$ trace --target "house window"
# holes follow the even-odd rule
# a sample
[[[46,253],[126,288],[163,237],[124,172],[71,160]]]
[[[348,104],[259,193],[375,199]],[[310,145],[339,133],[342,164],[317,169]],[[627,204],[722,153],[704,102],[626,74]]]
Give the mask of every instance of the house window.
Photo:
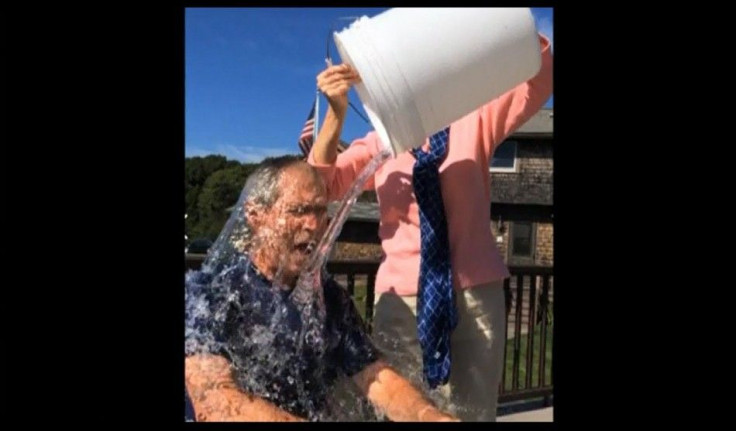
[[[516,165],[517,141],[505,141],[495,149],[490,165],[490,172],[516,172]]]
[[[510,242],[510,263],[514,265],[530,265],[534,263],[535,251],[535,224],[531,222],[515,222],[511,223]]]

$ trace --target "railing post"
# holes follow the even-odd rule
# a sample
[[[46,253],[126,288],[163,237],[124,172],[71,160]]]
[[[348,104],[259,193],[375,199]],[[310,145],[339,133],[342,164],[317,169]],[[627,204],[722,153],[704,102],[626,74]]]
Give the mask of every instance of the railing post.
[[[514,348],[513,357],[512,380],[512,391],[518,390],[519,382],[519,364],[520,360],[521,326],[523,299],[523,274],[519,273],[516,277],[517,286],[516,287],[517,292],[516,297],[516,310],[514,330]]]
[[[503,364],[499,394],[504,394],[506,391],[505,385],[506,379],[506,364],[507,356],[508,334],[509,319],[511,306],[512,302],[513,296],[510,289],[510,278],[506,278],[504,281],[504,287],[506,306],[506,314],[505,318],[506,322],[504,334],[504,343]]]
[[[537,275],[531,275],[530,278],[529,297],[528,316],[527,328],[528,328],[527,338],[526,365],[526,377],[525,388],[532,388],[533,365],[535,316],[535,305],[536,283]]]
[[[540,339],[539,375],[539,381],[540,387],[544,387],[546,383],[545,379],[546,359],[547,329],[548,298],[549,290],[549,283],[550,275],[546,274],[543,278],[543,284],[542,291],[540,296],[539,305],[541,313]]]
[[[366,301],[365,305],[366,309],[365,315],[366,319],[366,324],[368,328],[369,333],[373,332],[372,331],[373,313],[374,302],[375,296],[375,271],[371,271],[368,275],[366,290]]]

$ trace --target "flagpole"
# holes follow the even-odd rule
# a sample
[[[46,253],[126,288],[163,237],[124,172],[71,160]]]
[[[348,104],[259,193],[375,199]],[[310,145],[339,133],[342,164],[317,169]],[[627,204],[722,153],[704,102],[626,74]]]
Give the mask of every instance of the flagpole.
[[[317,139],[318,132],[319,126],[319,108],[320,92],[318,87],[316,91],[315,110],[314,122],[313,135],[313,144],[316,143]]]

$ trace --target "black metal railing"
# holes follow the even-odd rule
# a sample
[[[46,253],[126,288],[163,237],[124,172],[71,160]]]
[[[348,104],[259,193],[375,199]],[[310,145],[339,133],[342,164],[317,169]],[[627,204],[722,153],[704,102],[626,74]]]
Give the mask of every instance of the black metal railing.
[[[372,329],[373,311],[374,300],[375,276],[380,263],[373,261],[327,261],[327,271],[335,277],[337,281],[340,281],[340,276],[346,276],[347,280],[346,285],[349,293],[356,301],[356,306],[364,317],[369,330]],[[356,293],[355,288],[356,276],[364,276],[365,280],[365,296],[356,298]]]
[[[510,307],[507,313],[507,327],[502,376],[499,391],[499,403],[536,398],[542,398],[547,406],[553,391],[552,376],[552,335],[553,315],[552,310],[553,288],[553,267],[510,267],[511,277],[503,281],[507,297],[507,303]]]

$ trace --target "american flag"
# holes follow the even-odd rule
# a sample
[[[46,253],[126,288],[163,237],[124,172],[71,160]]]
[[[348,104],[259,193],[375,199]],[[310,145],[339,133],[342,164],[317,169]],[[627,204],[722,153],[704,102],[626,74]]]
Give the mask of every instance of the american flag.
[[[315,100],[299,137],[298,144],[301,150],[305,157],[308,156],[314,141],[315,114],[316,100]]]
[[[317,101],[315,100],[298,139],[298,144],[305,157],[308,156],[315,139],[315,114]],[[337,148],[337,152],[340,153],[347,149],[347,146],[341,141],[340,141]]]

